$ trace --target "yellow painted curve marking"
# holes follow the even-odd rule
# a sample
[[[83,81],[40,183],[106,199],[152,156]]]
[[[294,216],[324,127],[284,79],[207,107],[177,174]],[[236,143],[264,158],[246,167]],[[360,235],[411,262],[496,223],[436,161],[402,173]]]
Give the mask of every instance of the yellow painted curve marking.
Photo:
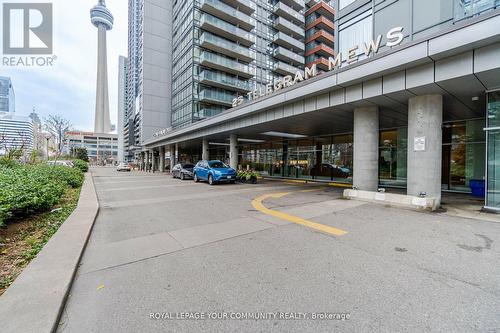
[[[292,192],[282,192],[278,193],[265,194],[260,196],[256,198],[252,201],[252,206],[257,210],[265,214],[294,223],[301,225],[323,232],[334,235],[339,236],[345,235],[347,232],[343,230],[322,224],[314,222],[295,216],[278,211],[274,210],[268,208],[263,205],[263,201],[269,198],[280,198],[286,196]],[[300,192],[309,192],[315,190],[306,190]]]

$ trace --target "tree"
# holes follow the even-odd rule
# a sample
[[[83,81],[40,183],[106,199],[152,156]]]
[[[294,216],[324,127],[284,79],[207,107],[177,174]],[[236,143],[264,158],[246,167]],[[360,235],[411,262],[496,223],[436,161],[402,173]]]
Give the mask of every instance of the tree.
[[[45,126],[46,130],[50,133],[56,138],[58,149],[59,154],[62,152],[63,148],[64,134],[70,129],[71,125],[70,121],[63,118],[59,115],[49,115],[49,117],[45,119]]]
[[[75,159],[80,159],[87,162],[89,161],[88,156],[87,149],[83,147],[74,147],[72,148],[71,149],[71,156],[77,158]]]

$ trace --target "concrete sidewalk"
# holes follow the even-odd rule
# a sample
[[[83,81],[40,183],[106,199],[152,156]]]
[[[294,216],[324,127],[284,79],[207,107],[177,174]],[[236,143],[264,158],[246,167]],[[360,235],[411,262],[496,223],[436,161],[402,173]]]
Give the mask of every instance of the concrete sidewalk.
[[[52,332],[57,329],[59,318],[63,308],[82,254],[93,226],[99,207],[91,175],[86,173],[77,207],[43,248],[34,260],[29,264],[0,298],[0,332],[5,333],[35,333]]]

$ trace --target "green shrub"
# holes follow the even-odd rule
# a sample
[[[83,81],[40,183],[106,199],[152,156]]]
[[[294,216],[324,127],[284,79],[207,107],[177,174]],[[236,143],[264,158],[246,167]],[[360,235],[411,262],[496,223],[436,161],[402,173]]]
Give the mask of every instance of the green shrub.
[[[80,170],[84,173],[88,171],[88,163],[83,160],[79,159],[75,159],[73,162],[75,168],[81,169]]]
[[[83,174],[81,170],[77,168],[71,168],[63,166],[53,166],[38,164],[40,165],[19,165],[8,167],[0,165],[0,226],[10,219],[29,215],[39,211],[47,210],[54,206],[59,200],[68,186],[75,188],[80,187],[83,182]]]

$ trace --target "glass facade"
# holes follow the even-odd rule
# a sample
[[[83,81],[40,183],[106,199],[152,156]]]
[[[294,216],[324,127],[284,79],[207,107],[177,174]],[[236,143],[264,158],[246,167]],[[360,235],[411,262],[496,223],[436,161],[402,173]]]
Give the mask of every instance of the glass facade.
[[[484,178],[485,162],[485,146],[484,119],[476,119],[443,124],[442,185],[443,190],[470,191],[470,180],[481,180]]]
[[[360,6],[352,6],[338,14],[335,21],[338,31],[338,42],[336,46],[336,51],[345,52],[350,48],[370,41],[378,35],[382,35],[381,50],[385,48],[387,31],[395,27],[403,27],[403,32],[405,36],[403,43],[411,41],[436,32],[463,20],[483,14],[500,7],[500,0],[373,0],[369,2],[359,0]],[[339,0],[339,10],[355,2],[351,0]],[[358,50],[361,59],[365,57],[360,46]]]
[[[273,11],[277,2],[265,0],[251,0],[243,2],[212,0],[199,0],[181,1],[174,1],[173,14],[173,58],[172,127],[177,128],[185,126],[202,119],[213,116],[231,107],[233,98],[257,88],[263,87],[280,76],[274,73],[273,46],[273,38],[276,32],[273,28]]]
[[[268,176],[352,183],[353,157],[353,137],[351,133],[345,135],[325,136],[292,140],[277,141],[255,144],[241,145],[239,163],[244,168],[248,167],[257,171],[263,175]],[[483,180],[485,170],[485,149],[484,118],[444,123],[443,128],[442,189],[451,191],[470,192],[471,180]],[[379,182],[381,186],[406,188],[407,182],[407,168],[408,130],[405,126],[400,128],[381,130],[379,136]],[[228,158],[227,147],[223,147],[222,153],[218,152],[217,157],[224,161]],[[500,157],[500,130],[498,129],[496,145]],[[500,118],[500,101],[498,101],[498,109]],[[496,175],[500,175],[499,167]]]
[[[500,210],[500,91],[488,93],[487,104],[487,126],[486,130],[487,140],[487,155],[486,188],[486,207],[491,209]]]

